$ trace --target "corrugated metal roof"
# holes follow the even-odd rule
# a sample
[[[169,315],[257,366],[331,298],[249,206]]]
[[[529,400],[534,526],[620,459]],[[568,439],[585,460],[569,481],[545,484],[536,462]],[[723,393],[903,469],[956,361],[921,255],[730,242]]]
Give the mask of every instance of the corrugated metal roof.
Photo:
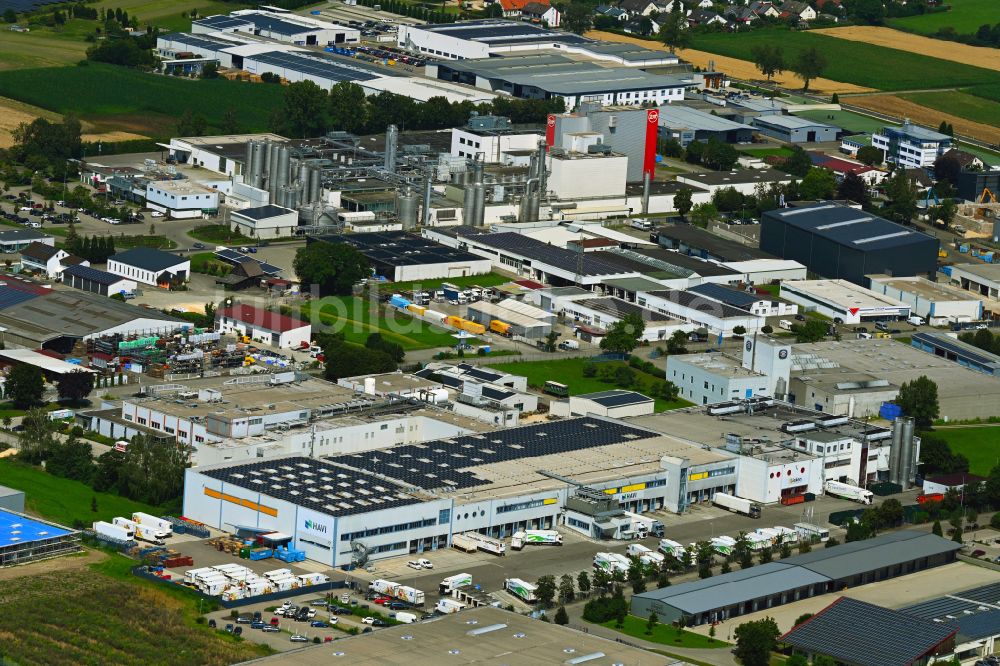
[[[932,534],[906,530],[881,535],[873,540],[846,543],[830,549],[819,549],[783,560],[788,564],[804,567],[835,580],[846,578],[862,573],[960,549],[960,545]]]

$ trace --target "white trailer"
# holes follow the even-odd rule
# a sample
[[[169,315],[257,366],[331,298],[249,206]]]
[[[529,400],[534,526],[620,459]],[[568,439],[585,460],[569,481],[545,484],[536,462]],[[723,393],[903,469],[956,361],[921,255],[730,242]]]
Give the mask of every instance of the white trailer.
[[[748,516],[752,518],[759,518],[761,513],[761,509],[760,505],[749,500],[725,493],[716,492],[712,500],[715,505],[733,512]]]
[[[793,526],[800,538],[808,540],[818,539],[821,543],[828,541],[830,534],[829,530],[814,524],[808,523],[795,523]]]
[[[173,525],[169,521],[141,512],[137,512],[132,515],[132,521],[145,526],[151,527],[165,533],[166,537],[172,534]]]
[[[116,517],[112,520],[114,524],[132,531],[136,539],[155,543],[159,543],[168,536],[165,532],[149,525],[140,524],[122,517]]]
[[[478,543],[474,540],[462,534],[454,534],[452,537],[452,547],[467,553],[474,553],[478,551]]]
[[[417,618],[416,614],[404,612],[397,612],[393,617],[396,621],[407,624],[415,622]]]
[[[836,481],[829,480],[825,483],[824,488],[827,494],[847,499],[863,504],[870,505],[874,496],[872,492],[859,487]]]
[[[678,542],[664,538],[665,539],[660,539],[658,549],[666,555],[672,556],[679,561],[682,561],[686,555],[686,551],[683,545]]]
[[[408,586],[402,585],[398,583],[382,579],[375,579],[369,583],[369,590],[381,594],[410,603],[414,605],[423,605],[425,601],[425,596],[424,592]]]
[[[458,589],[472,585],[472,578],[471,574],[465,573],[460,573],[443,579],[439,585],[440,593],[444,595],[450,594]]]
[[[480,533],[472,532],[467,532],[462,535],[472,540],[476,545],[478,549],[495,555],[502,556],[506,554],[506,544],[501,540],[489,537]]]
[[[656,552],[641,544],[629,544],[626,551],[629,556],[638,558],[644,565],[650,565],[658,567],[664,562],[665,558],[663,554]]]
[[[123,527],[103,521],[98,521],[93,523],[92,528],[96,534],[121,541],[131,541],[134,537],[133,532]]]
[[[514,551],[523,549],[524,545],[553,545],[560,546],[564,543],[562,537],[556,530],[526,530],[516,532],[512,535],[511,542],[511,547]]]
[[[632,523],[631,530],[636,533],[637,537],[641,539],[650,536],[662,537],[664,534],[664,525],[659,521],[637,513],[625,512],[625,516],[631,519]]]
[[[450,598],[441,598],[435,606],[435,611],[442,614],[451,614],[462,610],[466,608],[466,604]]]
[[[719,554],[725,557],[732,555],[736,542],[734,538],[727,536],[713,537],[710,542],[713,550]]]
[[[773,537],[759,532],[750,532],[745,535],[746,542],[751,552],[759,552],[766,549],[773,548],[775,545]]]
[[[504,580],[504,589],[528,603],[532,603],[538,600],[536,593],[537,587],[520,579],[514,578]]]
[[[594,568],[605,571],[606,573],[611,574],[618,572],[625,574],[629,571],[631,562],[626,556],[615,553],[599,552],[595,554],[593,564]]]
[[[771,529],[778,534],[777,543],[778,545],[798,543],[799,535],[796,530],[779,525],[772,528]]]

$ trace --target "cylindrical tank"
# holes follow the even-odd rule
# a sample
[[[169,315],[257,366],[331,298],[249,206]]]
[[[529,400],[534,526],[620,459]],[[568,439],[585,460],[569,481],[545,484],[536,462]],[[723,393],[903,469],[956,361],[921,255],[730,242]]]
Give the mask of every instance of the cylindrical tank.
[[[903,486],[904,491],[912,487],[915,477],[915,469],[916,463],[915,454],[914,419],[906,416],[903,420],[902,441],[903,446],[902,451],[902,462],[900,479],[899,483]]]
[[[520,198],[519,204],[518,221],[521,222],[526,222],[530,221],[530,212],[529,208],[530,204],[530,196],[527,193]]]
[[[534,222],[539,220],[540,201],[540,197],[537,190],[532,190],[529,196],[529,213],[530,221]]]
[[[423,194],[421,216],[422,225],[426,228],[430,225],[430,218],[433,180],[433,168],[429,167],[425,172],[425,176],[423,182]]]
[[[312,203],[319,201],[322,194],[322,169],[319,167],[315,167],[310,170],[308,188],[309,194],[307,202]]]
[[[474,185],[471,183],[467,183],[464,188],[463,205],[463,214],[464,224],[471,225],[475,224],[474,220],[475,212],[475,196]]]
[[[893,422],[891,434],[891,443],[889,455],[889,481],[893,483],[899,483],[900,471],[901,445],[903,425],[901,419],[897,418]]]
[[[297,178],[298,182],[303,183],[307,183],[310,166],[304,161],[301,161],[298,166],[298,174]]]
[[[395,204],[397,215],[401,222],[404,230],[410,230],[416,227],[418,211],[418,195],[413,191],[407,188],[397,192]]]
[[[485,185],[481,182],[477,182],[472,186],[474,191],[474,203],[473,226],[483,226],[485,213]]]
[[[252,184],[251,175],[254,156],[254,143],[252,140],[248,140],[245,145],[244,161],[242,173],[243,177],[243,183]]]
[[[252,179],[251,183],[256,189],[261,189],[264,184],[264,158],[265,152],[264,143],[259,141],[253,141],[253,154]]]
[[[391,173],[395,172],[397,146],[398,140],[398,129],[396,125],[392,124],[388,126],[386,134],[386,146],[384,156],[384,166],[385,170]]]
[[[288,146],[280,146],[278,153],[278,160],[277,169],[279,185],[286,186],[289,184],[290,170],[290,152]]]

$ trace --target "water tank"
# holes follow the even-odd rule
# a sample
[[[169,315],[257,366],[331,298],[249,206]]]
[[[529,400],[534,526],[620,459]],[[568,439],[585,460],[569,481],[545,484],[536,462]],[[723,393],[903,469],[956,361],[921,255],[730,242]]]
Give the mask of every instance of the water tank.
[[[288,146],[281,146],[278,151],[277,173],[278,183],[279,186],[287,186],[289,182],[290,170],[290,152]]]
[[[464,188],[463,205],[463,215],[464,223],[470,225],[474,224],[475,208],[475,193],[473,184],[467,183]]]
[[[396,206],[396,212],[402,224],[404,230],[410,230],[416,227],[417,223],[418,209],[418,196],[416,192],[408,188],[397,192],[395,204]]]
[[[529,200],[528,211],[529,209],[529,221],[538,221],[539,217],[540,199],[538,191],[533,189],[528,196]]]
[[[386,146],[384,156],[384,166],[385,170],[391,173],[395,173],[396,158],[398,139],[398,127],[393,124],[388,126],[386,134]]]
[[[309,191],[308,203],[313,203],[319,201],[322,195],[322,169],[319,167],[313,167],[309,174],[308,192]]]
[[[264,180],[263,169],[264,155],[265,151],[263,142],[257,141],[252,141],[253,147],[252,177],[249,184],[258,189],[263,188]]]
[[[530,222],[530,196],[526,194],[520,198],[519,206],[518,221],[521,222]]]
[[[245,150],[243,168],[242,175],[243,173],[243,183],[252,184],[251,175],[254,157],[254,141],[247,141],[245,145]]]

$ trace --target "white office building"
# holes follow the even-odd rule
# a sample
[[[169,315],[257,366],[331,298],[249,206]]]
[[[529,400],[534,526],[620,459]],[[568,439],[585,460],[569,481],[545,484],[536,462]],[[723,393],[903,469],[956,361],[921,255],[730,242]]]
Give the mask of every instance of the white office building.
[[[946,283],[932,282],[923,277],[894,277],[882,275],[871,275],[870,280],[870,289],[877,293],[910,305],[911,313],[920,317],[933,326],[943,326],[947,324],[981,320],[983,316],[983,299]]]
[[[783,397],[787,393],[791,363],[791,346],[762,336],[745,337],[741,360],[723,353],[671,355],[667,359],[666,379],[678,387],[681,397],[693,403],[703,405],[732,400],[760,397]]]
[[[871,145],[884,152],[886,162],[893,163],[905,168],[921,168],[932,167],[938,157],[951,149],[954,140],[951,136],[915,125],[907,121],[900,127],[887,126],[871,136]]]
[[[838,323],[855,324],[866,322],[895,321],[904,320],[910,316],[910,307],[901,301],[865,288],[843,279],[811,280],[790,281],[782,284],[781,294],[785,299],[798,304],[806,311],[814,311],[827,317]]]
[[[171,180],[169,181],[148,181],[146,188],[146,203],[149,209],[161,212],[173,218],[184,219],[192,219],[204,217],[217,213],[219,206],[219,191],[187,180]]]

